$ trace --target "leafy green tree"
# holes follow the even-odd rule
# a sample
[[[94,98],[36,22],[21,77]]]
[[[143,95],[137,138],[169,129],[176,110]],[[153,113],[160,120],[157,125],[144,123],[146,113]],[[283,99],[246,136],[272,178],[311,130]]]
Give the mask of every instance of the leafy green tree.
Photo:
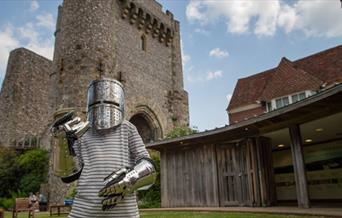
[[[40,190],[40,184],[47,182],[48,164],[49,160],[48,152],[44,150],[40,149],[33,149],[35,150],[30,150],[19,156],[17,162],[20,169],[22,175],[20,179],[19,188],[21,192],[27,195],[30,191],[34,193]]]
[[[16,192],[19,187],[19,180],[18,180],[20,173],[19,168],[16,161],[16,156],[17,156],[14,149],[0,147],[0,196],[3,197],[11,197],[12,193],[12,192]]]
[[[172,130],[166,135],[166,139],[169,139],[176,138],[180,137],[197,133],[199,131],[196,128],[196,127],[191,128],[187,126],[178,126],[180,127],[176,127]]]
[[[16,197],[21,197],[28,196],[28,192],[35,192],[39,191],[41,183],[45,183],[47,179],[48,167],[49,159],[48,152],[44,150],[39,149],[29,150],[22,154],[17,154],[14,149],[0,147],[0,207],[8,208],[12,206]]]
[[[159,152],[151,150],[149,150],[149,154],[155,165],[156,166],[157,176],[155,183],[150,189],[143,191],[139,191],[138,194],[139,204],[139,208],[156,208],[160,207],[161,198],[160,189],[160,157]]]

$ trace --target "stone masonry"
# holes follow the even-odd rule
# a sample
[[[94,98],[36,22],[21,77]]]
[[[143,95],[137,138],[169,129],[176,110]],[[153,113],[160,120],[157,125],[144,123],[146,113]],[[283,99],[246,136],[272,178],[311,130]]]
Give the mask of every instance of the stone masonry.
[[[54,60],[54,69],[51,75],[53,83],[54,109],[74,108],[82,114],[86,114],[86,92],[88,84],[95,79],[103,77],[115,78],[121,81],[125,87],[126,101],[126,119],[130,119],[133,115],[141,114],[158,134],[155,139],[161,138],[175,126],[180,125],[188,125],[188,107],[187,94],[183,88],[183,81],[181,57],[179,23],[173,19],[173,15],[169,12],[164,13],[160,4],[153,0],[149,1],[114,0],[87,0],[83,1],[65,0],[63,4],[59,9],[59,16],[57,24]],[[142,42],[147,47],[142,50]]]
[[[53,61],[48,60],[25,49],[17,49],[11,53],[3,86],[0,96],[0,142],[7,145],[9,141],[17,140],[29,134],[38,135],[43,138],[45,144],[51,143],[47,128],[51,123],[55,112],[74,108],[81,117],[86,118],[86,97],[88,85],[92,80],[105,77],[118,79],[124,86],[126,98],[126,119],[131,121],[148,137],[143,140],[147,142],[163,138],[170,130],[177,126],[187,126],[189,122],[188,113],[188,96],[183,87],[183,79],[179,22],[175,20],[172,13],[168,11],[164,12],[161,5],[154,0],[65,0],[58,10],[58,16],[55,34],[55,48]],[[50,202],[61,202],[66,189],[55,176],[50,176]],[[45,145],[48,150],[51,145]]]
[[[47,121],[49,118],[51,109],[50,106],[51,104],[49,96],[50,82],[49,77],[52,67],[52,61],[51,61],[24,48],[19,48],[12,51],[9,57],[6,75],[0,94],[0,145],[7,146],[14,144],[18,141],[22,140],[26,137],[40,137],[47,127]]]

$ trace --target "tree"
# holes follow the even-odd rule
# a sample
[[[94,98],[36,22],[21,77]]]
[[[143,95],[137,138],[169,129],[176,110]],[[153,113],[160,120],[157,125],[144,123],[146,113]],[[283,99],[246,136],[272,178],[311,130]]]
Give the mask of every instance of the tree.
[[[40,149],[29,150],[22,154],[18,155],[14,149],[0,147],[0,207],[8,208],[12,206],[14,202],[14,198],[27,196],[29,192],[35,192],[39,191],[41,183],[45,183],[47,180],[48,167],[49,159],[48,152],[44,150]]]
[[[16,154],[14,149],[0,147],[0,196],[3,197],[11,197],[12,193],[17,191],[19,187],[19,182],[18,178],[20,174],[18,164],[17,166],[16,158]]]
[[[37,192],[40,188],[40,184],[47,182],[48,166],[49,159],[48,152],[44,150],[40,149],[33,149],[35,150],[30,150],[19,156],[17,162],[19,167],[22,174],[20,181],[19,188],[21,192],[27,195],[30,192]]]
[[[196,127],[191,128],[187,126],[178,126],[180,127],[176,127],[172,130],[166,135],[166,139],[169,139],[176,138],[180,137],[197,133],[199,131],[196,128]]]

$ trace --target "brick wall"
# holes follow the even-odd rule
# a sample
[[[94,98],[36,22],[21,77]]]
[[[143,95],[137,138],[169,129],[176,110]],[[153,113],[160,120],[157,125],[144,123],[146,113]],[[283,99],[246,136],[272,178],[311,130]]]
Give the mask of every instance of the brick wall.
[[[252,118],[256,116],[264,114],[266,112],[266,108],[264,107],[260,107],[256,108],[239,112],[233,113],[229,113],[229,123],[230,125],[235,123],[240,122],[244,120]]]

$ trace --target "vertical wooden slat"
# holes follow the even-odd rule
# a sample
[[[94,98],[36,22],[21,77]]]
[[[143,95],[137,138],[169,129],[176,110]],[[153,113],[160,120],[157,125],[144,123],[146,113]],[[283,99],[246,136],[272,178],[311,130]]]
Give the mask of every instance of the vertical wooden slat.
[[[213,143],[211,146],[211,158],[212,156],[211,165],[212,178],[213,186],[213,192],[212,190],[213,198],[212,205],[210,206],[218,207],[219,205],[219,198],[218,193],[219,195],[218,183],[217,178],[218,172],[217,168],[216,153],[215,147],[216,147]]]
[[[237,146],[233,146],[232,149],[232,153],[231,151],[232,157],[232,172],[234,172],[234,180],[233,184],[234,184],[233,190],[235,198],[238,202],[241,202],[242,197],[241,180],[240,175],[239,177],[240,169],[238,166],[239,164],[239,155],[237,151]]]
[[[303,153],[301,137],[300,128],[298,125],[294,125],[289,128],[289,130],[291,141],[291,148],[293,164],[295,177],[298,206],[299,207],[305,208],[309,208],[310,206],[309,196],[307,184],[307,180],[304,160]]]
[[[219,199],[219,206],[223,206],[223,198],[225,194],[223,190],[223,184],[222,178],[223,178],[222,161],[222,153],[220,147],[219,149],[219,145],[217,145],[216,148],[216,154],[217,168],[218,172],[217,175],[218,181]]]
[[[269,206],[275,203],[276,198],[275,195],[275,186],[273,169],[272,148],[271,144],[270,139],[269,139],[265,137],[259,137],[255,139],[258,166],[259,170],[259,177],[258,181],[259,181],[261,206]]]
[[[264,206],[266,205],[267,197],[267,188],[265,172],[265,167],[263,159],[264,159],[263,145],[260,143],[259,139],[257,139],[256,144],[256,150],[258,155],[257,155],[259,171],[258,177],[259,183],[260,196],[261,200],[261,205]]]
[[[163,149],[160,153],[160,170],[161,188],[161,206],[164,207],[168,207],[169,205],[168,198],[169,200],[168,191],[168,185],[167,174],[169,173],[167,169],[167,154],[166,149]]]
[[[247,175],[248,187],[247,185],[248,191],[248,204],[249,206],[253,206],[254,199],[254,195],[253,190],[254,190],[253,185],[254,181],[253,180],[253,172],[252,159],[251,155],[252,155],[251,147],[251,143],[249,138],[248,140],[246,140],[247,145],[246,148],[246,159],[247,171]]]
[[[254,186],[253,184],[254,192],[254,205],[252,206],[261,206],[261,197],[260,188],[259,171],[259,167],[257,158],[259,155],[257,151],[257,147],[255,139],[251,139],[251,143],[252,157],[253,168],[253,172]]]

